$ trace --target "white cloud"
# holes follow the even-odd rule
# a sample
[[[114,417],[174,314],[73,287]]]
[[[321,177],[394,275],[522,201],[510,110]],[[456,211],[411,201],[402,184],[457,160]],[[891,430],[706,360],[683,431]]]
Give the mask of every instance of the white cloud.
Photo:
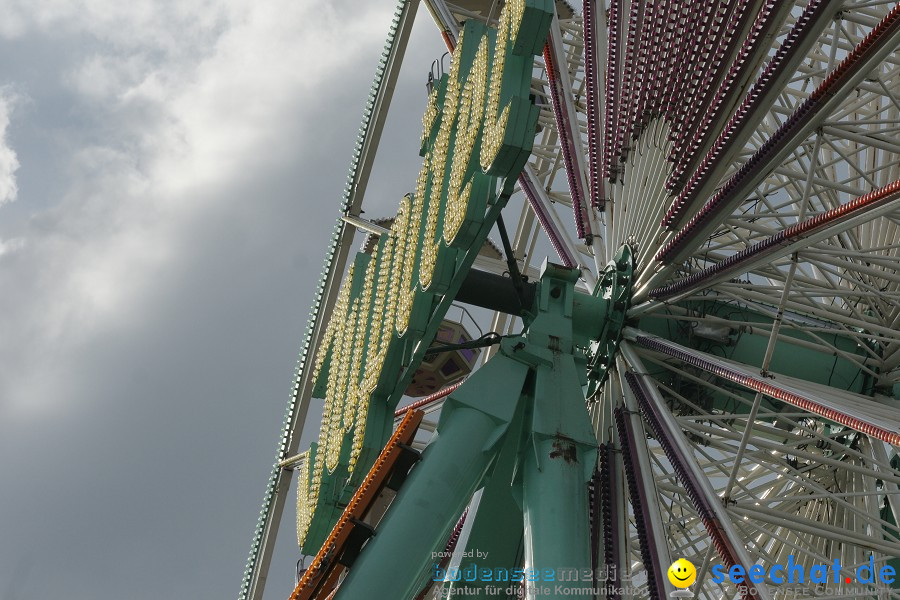
[[[240,6],[239,2],[232,3],[210,0],[193,0],[189,2],[160,2],[156,0],[132,0],[128,2],[113,0],[11,0],[4,5],[4,19],[0,21],[0,37],[19,38],[36,32],[52,34],[54,40],[67,35],[87,34],[98,40],[113,44],[121,51],[151,45],[162,51],[187,50],[202,46],[205,37],[197,35],[199,31],[215,28],[231,6]],[[193,37],[178,37],[185,33],[192,33]]]
[[[107,318],[111,309],[126,310],[123,295],[135,293],[136,285],[122,286],[122,281],[140,282],[142,274],[151,273],[165,261],[177,260],[177,247],[190,241],[190,228],[205,211],[215,211],[224,190],[255,177],[258,170],[287,160],[296,161],[315,149],[306,138],[284,136],[285,129],[306,128],[305,113],[345,77],[345,66],[360,59],[362,52],[383,39],[383,31],[371,27],[372,20],[386,22],[389,6],[362,8],[351,21],[327,6],[290,2],[243,4],[230,11],[228,23],[220,31],[194,30],[194,19],[186,18],[182,37],[193,37],[199,53],[174,52],[162,63],[145,59],[154,49],[152,37],[132,55],[119,55],[116,46],[110,46],[107,53],[86,58],[69,80],[82,82],[91,69],[104,68],[109,76],[102,78],[101,95],[85,93],[85,100],[110,117],[116,133],[106,144],[81,148],[73,156],[73,165],[86,187],[69,209],[89,216],[91,230],[102,235],[79,242],[79,260],[68,271],[68,299],[80,299]],[[136,29],[147,19],[138,11],[139,23],[129,26]],[[316,26],[297,28],[297,24],[316,22]],[[358,120],[358,106],[348,118]],[[341,52],[323,51],[341,46]]]
[[[16,173],[20,165],[16,152],[8,145],[7,132],[10,122],[10,115],[14,98],[8,91],[0,88],[0,205],[15,200],[18,194],[18,188],[16,180]]]
[[[147,299],[165,284],[160,280],[189,252],[199,229],[235,199],[228,192],[257,179],[260,172],[275,167],[295,170],[318,150],[311,130],[323,130],[315,115],[325,112],[330,118],[358,122],[362,99],[346,113],[324,100],[348,82],[366,89],[390,16],[390,5],[338,7],[300,2],[222,3],[216,13],[203,3],[185,4],[154,12],[157,3],[131,2],[128,10],[115,8],[119,3],[84,0],[75,11],[68,2],[38,1],[32,11],[19,11],[17,35],[43,36],[56,27],[94,40],[81,53],[67,57],[61,81],[74,95],[78,112],[88,116],[92,130],[74,137],[64,128],[52,133],[67,150],[65,192],[56,205],[35,215],[30,230],[11,236],[23,240],[13,262],[10,242],[4,247],[0,261],[0,289],[16,283],[17,297],[0,298],[0,328],[8,332],[0,342],[0,361],[5,353],[21,364],[65,353],[134,320],[147,318]],[[14,387],[20,400],[36,408],[32,395],[52,397],[44,380],[39,391],[22,376]],[[258,193],[265,194],[264,182],[258,182]]]
[[[10,254],[22,249],[25,246],[23,238],[14,238],[6,240],[0,238],[0,257],[6,254]]]
[[[337,206],[360,115],[391,15],[392,2],[201,1],[7,0],[0,23],[0,69],[27,103],[14,112],[15,147],[21,161],[18,202],[0,207],[0,491],[0,529],[9,543],[0,545],[0,583],[0,598],[117,598],[125,588],[133,600],[173,597],[221,597],[234,593],[236,580],[226,575],[243,567],[248,533],[266,474],[302,329]],[[433,57],[431,48],[411,44],[408,56],[415,81],[404,87],[402,73],[391,113],[407,117],[425,104],[421,77]],[[286,598],[293,586],[294,552],[276,555],[269,591]],[[410,152],[381,152],[392,171],[407,156],[412,163],[408,181],[415,182],[419,117],[413,117]],[[59,567],[54,577],[24,577],[13,572],[20,557]],[[440,40],[425,10],[418,20],[439,49]],[[400,197],[399,183],[371,197]]]

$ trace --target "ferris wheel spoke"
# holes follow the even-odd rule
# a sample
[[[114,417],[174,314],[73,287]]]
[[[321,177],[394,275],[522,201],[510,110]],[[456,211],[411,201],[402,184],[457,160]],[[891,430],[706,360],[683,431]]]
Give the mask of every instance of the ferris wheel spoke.
[[[657,441],[662,447],[679,480],[703,522],[712,543],[727,568],[738,563],[746,568],[754,563],[738,532],[716,494],[707,474],[697,461],[689,441],[669,410],[653,380],[644,375],[647,371],[641,360],[627,342],[623,342],[621,349],[623,361],[629,365],[630,371],[625,374],[634,403],[649,424]],[[772,597],[766,586],[759,586],[757,595],[745,594],[745,598],[756,598],[767,599]]]
[[[750,552],[768,564],[784,564],[788,554],[808,569],[814,564],[830,564],[835,557],[833,549],[840,542],[843,574],[853,575],[856,567],[867,562],[870,553],[878,566],[900,551],[900,530],[893,522],[885,520],[877,509],[880,502],[888,503],[899,475],[891,471],[883,443],[860,434],[856,444],[846,445],[846,431],[836,430],[829,433],[800,412],[794,416],[770,404],[762,408],[757,419],[748,415],[750,400],[695,376],[711,388],[741,400],[717,416],[661,382],[668,378],[656,369],[661,366],[683,378],[688,374],[677,364],[666,362],[626,343],[622,354],[634,365],[643,384],[656,388],[658,405],[675,419],[673,428],[684,432],[698,470],[713,487],[711,494],[716,500],[726,497],[726,512]],[[661,507],[679,493],[668,470],[656,475]],[[735,494],[728,495],[728,465],[740,463]],[[754,434],[741,457],[741,441],[747,438],[746,432],[751,426]],[[677,417],[671,413],[673,401],[677,407]],[[872,444],[879,444],[880,456],[873,449]],[[834,451],[834,457],[823,455]]]
[[[664,598],[672,588],[667,583],[664,573],[671,561],[666,540],[666,536],[657,504],[658,493],[653,478],[640,476],[644,473],[649,473],[651,468],[650,457],[645,441],[647,437],[632,393],[626,383],[620,379],[620,386],[623,392],[623,405],[616,407],[614,415],[618,437],[638,539],[641,560],[647,576],[648,594],[653,597]]]
[[[702,170],[704,177],[709,175],[710,164],[716,165],[716,175],[709,185],[715,185],[721,175],[730,171],[730,158],[741,154],[744,141],[728,136],[740,134],[742,140],[747,140],[770,106],[779,99],[780,83],[772,74],[782,74],[802,59],[828,20],[819,17],[837,8],[835,3],[812,3],[789,37],[780,45],[762,81],[772,89],[764,95],[761,83],[747,97],[754,106],[753,112],[742,104],[732,116],[737,94],[755,72],[757,62],[768,53],[773,36],[768,28],[783,20],[790,3],[768,3],[758,11],[749,31],[737,49],[731,51],[728,43],[714,44],[710,54],[716,67],[700,64],[695,74],[688,77],[675,76],[669,87],[678,90],[672,94],[672,99],[687,98],[683,119],[666,108],[665,119],[671,124],[665,137],[670,141],[663,160],[657,160],[651,172],[664,173],[659,188],[644,186],[638,196],[643,212],[630,211],[640,225],[616,223],[629,211],[626,190],[615,199],[620,206],[613,206],[611,243],[616,244],[634,239],[639,246],[639,265],[647,267],[664,240],[665,216],[675,208],[682,209],[684,204],[669,207],[668,190],[675,189],[683,171],[699,173],[693,166],[702,152],[706,152],[707,163]],[[737,31],[736,22],[752,13],[743,13],[739,2],[726,24],[720,20],[714,34],[705,36],[701,25],[692,23],[691,30],[701,45],[718,39],[717,34],[736,42],[721,31]],[[626,171],[631,172],[632,183],[625,187],[638,190],[633,181],[642,181],[640,164],[615,163],[608,157],[605,167],[612,180],[621,182]],[[631,131],[619,121],[629,116],[626,103],[619,111],[626,113],[611,126],[608,103],[607,138],[614,138],[619,145],[605,151],[609,157],[615,157],[613,150],[623,145],[618,141],[627,137],[623,131]],[[664,60],[661,74],[657,68],[656,80],[644,92],[652,96],[665,80],[668,64]],[[622,96],[629,99],[636,91],[627,82],[633,77],[626,58]],[[707,94],[716,100],[702,116],[697,111],[697,106],[707,106],[697,95]],[[676,53],[672,56],[683,63],[677,73],[690,72],[690,58]],[[714,74],[729,65],[717,89],[710,87],[717,78]],[[648,135],[642,122],[637,130],[638,143]],[[659,168],[668,160],[679,173],[667,175],[668,168]],[[655,268],[642,274],[642,281],[650,275]],[[714,139],[719,146],[706,151]],[[628,157],[634,155],[635,147],[629,147]],[[612,39],[615,23],[611,23],[610,34]],[[691,40],[683,39],[680,43],[689,45]],[[659,100],[649,99],[648,107]],[[631,163],[644,162],[635,157]]]
[[[526,172],[531,185],[522,187],[552,245],[565,265],[571,261],[596,275],[606,263],[603,241],[605,229],[597,204],[591,200],[593,184],[586,161],[590,160],[585,149],[591,147],[590,120],[584,100],[589,83],[584,66],[584,30],[574,14],[562,15],[558,4],[544,52],[543,62],[536,60],[533,81],[533,91],[541,108],[539,140]],[[554,213],[558,205],[569,207],[575,217],[568,226]]]
[[[701,467],[711,482],[716,482],[716,496],[725,496],[727,475],[724,465],[736,463],[747,424],[753,423],[754,432],[750,446],[743,458],[745,464],[740,468],[736,494],[732,494],[732,502],[741,510],[729,511],[743,539],[756,544],[754,551],[769,564],[784,564],[787,554],[792,554],[804,564],[830,562],[833,558],[824,546],[840,539],[846,544],[857,543],[856,559],[860,564],[866,561],[865,551],[871,551],[872,545],[858,545],[864,537],[854,534],[842,537],[840,532],[849,527],[854,531],[897,532],[896,527],[872,513],[860,510],[854,505],[874,496],[888,497],[892,488],[874,491],[871,485],[862,492],[842,484],[843,494],[809,477],[823,464],[837,472],[848,472],[874,480],[888,467],[886,459],[875,469],[864,453],[846,447],[837,431],[828,436],[804,423],[802,413],[796,417],[784,412],[764,407],[755,421],[747,416],[749,400],[736,395],[708,381],[691,376],[718,393],[726,393],[742,401],[718,416],[661,384],[660,389],[680,406],[678,422],[694,442],[694,451]],[[809,506],[813,493],[821,498],[820,504],[830,503],[851,516],[840,521],[824,508],[816,508],[817,513],[806,517],[817,523],[826,518],[834,525],[830,528],[816,528],[810,524],[802,534],[791,528],[793,505],[776,504],[787,492],[802,499],[804,506]],[[834,460],[801,448],[814,444],[818,448],[845,449],[853,464],[847,465],[847,459]],[[655,361],[649,372],[662,364],[682,378],[689,378],[679,365]],[[889,557],[895,543],[887,537],[875,545]],[[775,511],[762,514],[760,519],[752,511],[762,504]],[[667,378],[658,373],[644,377],[658,380]],[[768,521],[789,516],[773,524]],[[780,426],[765,425],[776,421]],[[875,560],[885,560],[880,553]],[[897,479],[893,472],[888,479]],[[786,433],[792,428],[796,433]]]
[[[812,318],[812,322],[818,321],[818,327],[804,327],[791,323],[790,327],[798,331],[811,332],[810,334],[848,336],[859,339],[879,339],[893,345],[897,343],[896,330],[865,318],[858,318],[849,310],[799,297],[790,297],[784,304],[786,310],[793,311],[799,315],[807,315]],[[726,283],[718,286],[715,294],[734,302],[744,304],[763,314],[777,318],[777,312],[771,305],[777,303],[777,293],[781,291],[776,287],[765,292],[759,290],[760,286],[742,283]],[[768,326],[764,324],[755,329],[751,327],[750,334],[756,334],[768,330]],[[778,338],[785,343],[795,344],[793,340]],[[855,332],[847,328],[860,328],[865,331]],[[821,340],[815,338],[814,343],[823,346]],[[796,345],[803,346],[803,340],[797,340]],[[825,350],[835,348],[824,343]],[[884,362],[879,356],[876,364]]]
[[[653,459],[653,474],[659,494],[658,503],[664,512],[663,517],[666,523],[667,541],[672,556],[691,557],[698,567],[695,597],[712,600],[724,597],[726,591],[725,586],[708,579],[707,575],[713,561],[714,549],[704,523],[698,514],[686,492],[672,472],[672,466],[668,462],[661,447],[651,439],[647,439]]]
[[[805,502],[815,498],[828,498],[835,505],[854,514],[863,521],[866,528],[880,528],[885,525],[887,533],[898,533],[898,528],[882,519],[879,515],[871,513],[868,506],[861,508],[853,503],[857,500],[884,495],[884,491],[868,490],[848,490],[836,492],[808,475],[822,465],[822,456],[797,449],[793,444],[779,450],[771,443],[762,445],[746,455],[748,465],[742,474],[741,490],[733,495],[726,495],[727,487],[720,492],[729,506],[774,507],[783,511],[799,501]],[[876,472],[862,459],[855,458],[860,462],[826,461],[826,465],[845,474],[875,480]],[[736,447],[727,440],[734,441],[740,429],[728,430],[721,439],[715,439],[702,449],[696,450],[711,461],[710,453],[733,455]],[[699,425],[692,420],[682,419],[685,429],[697,436],[719,438],[721,434],[712,427]],[[781,464],[775,456],[788,455],[791,459],[809,461],[806,466],[796,467],[790,464]],[[791,483],[777,494],[773,494],[772,479],[779,476]],[[754,481],[761,481],[756,486],[750,485]],[[831,439],[832,444],[840,442]],[[769,435],[777,435],[776,430]]]
[[[753,86],[725,123],[720,123],[718,127],[711,127],[712,123],[723,116],[721,105],[714,105],[708,112],[703,124],[712,132],[702,129],[693,135],[685,155],[675,167],[670,177],[670,189],[676,189],[680,181],[684,186],[672,203],[663,220],[663,226],[672,227],[700,201],[707,196],[724,173],[735,152],[748,141],[784,88],[786,80],[793,74],[795,68],[806,55],[839,6],[840,2],[811,2],[755,81]],[[743,88],[738,79],[742,73],[745,80],[754,72],[748,68],[749,63],[755,64],[768,50],[767,46],[759,42],[774,25],[783,22],[786,11],[791,8],[790,3],[770,2],[761,9],[751,32],[729,70],[730,77],[724,81],[718,93],[723,98]],[[712,146],[698,159],[699,150],[707,145]],[[710,132],[719,135],[710,141]]]
[[[891,475],[890,460],[884,443],[879,441],[866,440],[865,445],[870,449],[870,457],[875,468],[879,475]],[[897,482],[893,482],[888,479],[883,480],[886,493],[886,500],[890,509],[895,524],[900,524],[900,487]]]
[[[684,426],[698,434],[709,434],[714,431],[703,424],[711,423],[718,427],[733,427],[728,423],[738,415],[741,422],[752,422],[754,445],[769,450],[791,451],[803,454],[802,446],[808,446],[813,440],[817,446],[829,447],[847,434],[839,427],[829,434],[805,424],[811,417],[807,411],[791,412],[767,399],[757,412],[758,418],[755,423],[746,416],[752,412],[752,402],[744,396],[718,383],[715,378],[702,377],[687,370],[682,365],[651,354],[642,354],[647,350],[638,350],[642,358],[675,378],[674,383],[703,395],[702,401],[694,401],[679,393],[670,385],[657,381],[657,385],[689,411],[689,416],[684,418]],[[712,412],[704,407],[710,394],[715,394],[727,401],[727,405],[717,406]],[[846,453],[862,460],[872,460],[868,456],[856,450],[848,449]],[[841,466],[839,462],[819,457],[817,461],[837,467]],[[740,440],[744,430],[735,430],[731,435],[734,441]],[[890,463],[886,460],[876,461],[882,470],[888,468]],[[765,423],[776,422],[789,428],[784,430]],[[890,473],[887,479],[900,481],[900,476]],[[800,431],[802,435],[789,434],[790,428]]]
[[[721,284],[717,292],[684,301],[719,302],[719,314],[697,314],[694,310],[675,305],[666,305],[664,310],[646,315],[646,325],[661,326],[670,331],[690,332],[700,327],[724,336],[718,341],[736,345],[745,335],[748,343],[767,348],[768,353],[778,346],[783,354],[789,348],[808,349],[824,357],[833,357],[831,374],[827,379],[827,383],[852,388],[863,372],[878,386],[891,386],[898,379],[897,366],[898,357],[896,330],[854,320],[834,312],[822,311],[832,317],[829,321],[820,321],[803,316],[795,311],[813,314],[812,304],[785,303],[780,318],[776,294],[760,294],[756,302],[747,298],[747,290],[740,290],[741,296],[728,291],[737,284]],[[748,311],[767,317],[773,321],[768,324],[749,318]],[[838,360],[847,362],[848,369],[838,368]],[[883,352],[875,352],[876,345],[883,347]],[[822,376],[819,382],[826,383]]]
[[[879,69],[883,60],[895,50],[900,32],[900,6],[896,6],[812,93],[739,171],[733,175],[669,241],[656,255],[657,260],[670,263],[682,260],[718,227],[717,219],[743,201],[762,180],[800,144],[833,112],[840,106],[847,92],[853,89],[874,70]]]
[[[746,366],[683,347],[670,341],[647,335],[631,329],[626,331],[626,338],[645,348],[660,352],[736,384],[790,404],[900,447],[900,420],[895,409],[877,403],[864,396],[843,392],[809,382],[781,375],[776,379],[760,378],[757,368]]]
[[[562,34],[560,30],[558,18],[554,18],[551,28],[551,32],[544,50],[544,58],[551,103],[555,117],[560,146],[572,202],[577,235],[581,239],[591,239],[594,234],[589,208],[587,170],[584,163],[585,155],[573,99],[572,84],[569,73],[569,60],[565,49],[562,44]]]
[[[603,12],[603,2],[598,8],[596,0],[584,0],[582,22],[583,27],[585,98],[587,123],[589,187],[590,191],[590,204],[599,211],[605,210],[606,196],[605,184],[602,174],[602,151],[603,111],[602,92],[605,88],[606,56],[600,51],[607,46],[607,29],[601,26],[598,11]]]
[[[586,264],[584,256],[580,251],[577,244],[570,237],[544,187],[534,182],[539,178],[530,165],[526,165],[525,169],[519,179],[519,185],[542,228],[563,265],[578,268],[591,288],[596,282],[596,277],[590,268]]]
[[[637,535],[632,536],[634,519],[630,512],[631,506],[628,502],[626,492],[626,471],[625,456],[619,450],[621,443],[613,411],[623,404],[622,391],[617,377],[609,377],[604,384],[604,402],[594,402],[589,407],[599,443],[599,469],[596,489],[599,494],[602,529],[601,547],[596,550],[602,558],[608,583],[618,586],[626,575],[632,572],[631,563],[642,560],[640,556],[632,557],[632,550],[639,552],[640,544]]]
[[[751,271],[763,265],[793,253],[800,249],[848,230],[862,223],[897,210],[895,201],[900,199],[900,179],[891,184],[817,216],[795,224],[720,261],[687,277],[648,291],[651,298],[671,298],[684,292],[691,293],[710,287],[736,274]]]

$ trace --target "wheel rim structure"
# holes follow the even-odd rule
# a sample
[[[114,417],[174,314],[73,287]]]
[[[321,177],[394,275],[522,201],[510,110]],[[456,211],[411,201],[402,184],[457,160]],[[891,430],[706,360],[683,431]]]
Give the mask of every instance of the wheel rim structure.
[[[556,1],[533,58],[529,99],[539,110],[531,152],[508,186],[514,200],[503,211],[514,224],[506,250],[520,272],[535,278],[533,255],[548,247],[554,261],[576,274],[578,293],[621,296],[601,318],[618,324],[584,352],[592,381],[582,388],[599,452],[583,527],[591,529],[593,565],[605,568],[608,582],[637,586],[635,595],[599,589],[595,597],[670,597],[666,571],[675,558],[689,558],[697,567],[694,598],[900,598],[899,584],[862,582],[857,568],[869,563],[900,570],[900,212],[900,3],[871,0],[704,0],[587,0],[576,9]],[[325,338],[327,317],[340,302],[338,286],[356,230],[380,231],[359,217],[365,185],[390,95],[418,2],[400,1],[360,136],[347,193],[301,359],[278,455],[250,557],[240,598],[260,598],[306,412],[313,391],[312,356]],[[499,27],[510,2],[422,0],[451,52],[466,29]],[[808,573],[818,564],[831,565],[838,559],[843,569],[824,583],[798,587],[767,582],[744,588],[715,580],[713,566],[798,564]],[[477,539],[479,492],[452,533],[450,549],[468,547]],[[507,337],[522,324],[519,315],[496,311],[489,329]],[[623,255],[629,253],[627,284],[610,284],[609,260]],[[480,256],[468,264],[495,275],[510,271],[509,263]],[[437,411],[451,389],[419,403]],[[458,514],[438,516],[456,524]]]

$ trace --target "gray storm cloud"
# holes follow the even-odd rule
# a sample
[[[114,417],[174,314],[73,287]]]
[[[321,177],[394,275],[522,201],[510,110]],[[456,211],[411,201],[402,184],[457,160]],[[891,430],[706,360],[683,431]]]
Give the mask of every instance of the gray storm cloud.
[[[205,2],[12,2],[0,30],[0,89],[14,89],[23,102],[0,103],[0,200],[17,198],[0,206],[0,535],[0,599],[67,597],[73,600],[233,597],[237,592],[328,233],[334,220],[358,124],[394,7],[384,3]],[[424,73],[441,48],[427,15],[420,17],[410,48],[410,71],[402,76],[384,140],[394,150],[379,161],[366,206],[375,214],[391,213],[417,172],[418,113],[424,108]],[[288,516],[270,586],[271,597],[286,597],[296,556]]]

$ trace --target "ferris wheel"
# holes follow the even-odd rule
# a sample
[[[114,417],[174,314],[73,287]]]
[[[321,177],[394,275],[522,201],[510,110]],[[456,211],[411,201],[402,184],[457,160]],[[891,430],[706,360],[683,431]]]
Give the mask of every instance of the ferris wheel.
[[[449,68],[433,70],[423,125],[420,179],[402,183],[398,213],[380,221],[362,218],[365,189],[419,2],[400,0],[373,84],[308,331],[240,597],[260,600],[293,475],[298,481],[298,531],[302,552],[312,558],[291,599],[436,598],[469,595],[539,598],[699,598],[703,599],[900,598],[900,530],[900,53],[900,3],[871,0],[586,0],[580,7],[550,0],[422,0],[452,56]],[[325,402],[322,432],[310,450],[300,453],[299,434],[315,398]],[[480,336],[448,316],[453,306],[490,310]],[[512,586],[496,574],[506,568],[553,572]],[[671,578],[670,565],[683,558],[692,564],[690,586]],[[569,568],[592,573],[587,581],[558,579]],[[491,576],[461,577],[469,560]],[[790,568],[805,580],[784,581]]]

